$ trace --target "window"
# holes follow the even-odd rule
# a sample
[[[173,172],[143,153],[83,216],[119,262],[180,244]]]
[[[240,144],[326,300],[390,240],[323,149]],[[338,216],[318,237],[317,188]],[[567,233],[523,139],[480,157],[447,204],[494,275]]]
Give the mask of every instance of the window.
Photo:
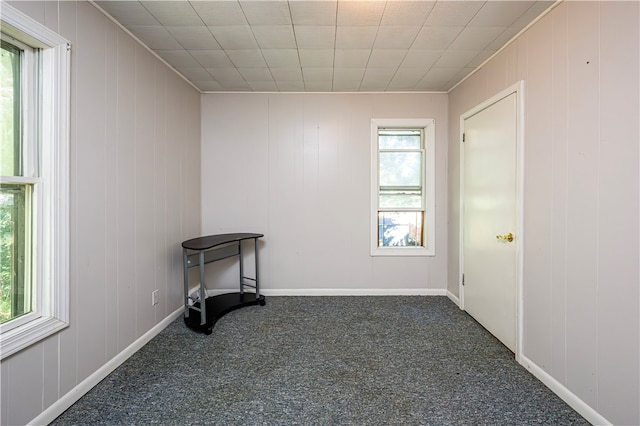
[[[68,231],[69,83],[69,43],[50,30],[8,5],[3,4],[0,22],[0,358],[4,358],[68,325]]]
[[[434,172],[434,121],[418,119],[373,119],[372,124],[372,223],[371,254],[395,256],[400,255],[426,256],[435,254],[433,194]]]
[[[25,149],[28,144],[28,136],[23,130],[22,121],[29,121],[27,113],[23,114],[22,107],[30,97],[29,90],[33,85],[28,75],[29,63],[33,61],[34,55],[33,50],[15,40],[7,41],[4,36],[0,40],[0,109],[1,113],[0,154],[0,174],[2,178],[0,185],[0,324],[4,324],[32,312],[31,263],[31,253],[32,215],[33,189],[36,182],[32,172],[34,160],[32,150]]]

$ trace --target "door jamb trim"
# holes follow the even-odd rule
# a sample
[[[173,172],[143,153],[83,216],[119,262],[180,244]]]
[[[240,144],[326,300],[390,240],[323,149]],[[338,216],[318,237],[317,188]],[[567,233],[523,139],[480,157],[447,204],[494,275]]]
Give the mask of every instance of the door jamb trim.
[[[465,120],[512,94],[516,92],[516,223],[516,328],[516,347],[515,358],[519,363],[523,352],[523,311],[524,293],[523,289],[524,231],[524,168],[525,164],[524,155],[525,116],[524,112],[525,104],[525,80],[521,80],[503,90],[460,115],[459,142],[459,168],[460,172],[459,191],[460,196],[459,203],[459,302],[460,309],[464,310],[464,288],[462,284],[464,269],[464,151],[463,143],[464,125]]]

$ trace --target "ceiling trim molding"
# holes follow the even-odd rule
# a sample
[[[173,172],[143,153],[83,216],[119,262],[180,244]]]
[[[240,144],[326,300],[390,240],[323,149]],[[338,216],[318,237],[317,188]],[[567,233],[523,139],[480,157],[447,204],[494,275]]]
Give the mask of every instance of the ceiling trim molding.
[[[202,94],[245,94],[249,95],[258,94],[265,94],[269,95],[273,94],[284,95],[307,95],[311,94],[316,95],[347,95],[345,94],[354,95],[383,95],[392,94],[396,95],[400,94],[404,95],[411,94],[448,94],[448,91],[398,91],[376,92],[333,92],[306,92],[294,91],[290,92],[272,91],[258,92],[260,91],[201,91]]]
[[[203,92],[189,80],[166,61],[151,49],[136,36],[97,4],[96,4],[94,0],[86,0],[120,29],[133,38],[135,42],[136,42],[153,55],[153,56],[164,64],[178,76],[195,89],[198,93],[202,94]]]
[[[457,83],[445,93],[450,93],[477,72],[489,62],[509,46],[517,39],[539,21],[547,15],[560,4],[566,0],[555,0],[557,1],[553,4],[515,35],[503,46],[499,49],[492,55],[475,68],[474,70]]]

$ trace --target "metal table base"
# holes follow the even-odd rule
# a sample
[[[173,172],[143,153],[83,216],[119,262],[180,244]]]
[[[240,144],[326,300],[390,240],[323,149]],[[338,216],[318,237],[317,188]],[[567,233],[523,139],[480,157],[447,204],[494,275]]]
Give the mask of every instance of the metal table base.
[[[231,234],[221,234],[195,238],[183,242],[184,298],[185,309],[184,314],[185,323],[191,328],[206,334],[211,334],[216,321],[229,312],[239,308],[255,305],[265,306],[265,298],[259,292],[259,269],[257,240],[264,234],[242,233],[235,233]],[[204,276],[204,264],[232,257],[239,256],[239,291],[210,297],[206,297],[206,288]],[[242,241],[251,239],[254,241],[255,277],[244,276],[244,262],[242,246]],[[189,295],[188,269],[193,267],[199,267],[199,276],[200,280],[198,296]],[[245,287],[253,288],[255,292],[245,292]]]

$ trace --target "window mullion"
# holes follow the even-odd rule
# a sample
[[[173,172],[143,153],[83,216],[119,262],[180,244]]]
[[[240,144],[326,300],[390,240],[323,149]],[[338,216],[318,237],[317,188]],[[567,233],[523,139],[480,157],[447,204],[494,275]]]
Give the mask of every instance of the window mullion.
[[[400,186],[390,185],[382,186],[383,185],[379,186],[380,191],[417,191],[421,190],[422,186],[423,185],[417,186]]]
[[[415,212],[421,212],[425,210],[422,207],[418,208],[401,207],[398,207],[388,208],[380,207],[377,211],[384,212],[394,212],[398,211]]]
[[[37,177],[32,177],[12,176],[0,176],[0,183],[15,184],[35,185],[41,182],[41,178]]]

